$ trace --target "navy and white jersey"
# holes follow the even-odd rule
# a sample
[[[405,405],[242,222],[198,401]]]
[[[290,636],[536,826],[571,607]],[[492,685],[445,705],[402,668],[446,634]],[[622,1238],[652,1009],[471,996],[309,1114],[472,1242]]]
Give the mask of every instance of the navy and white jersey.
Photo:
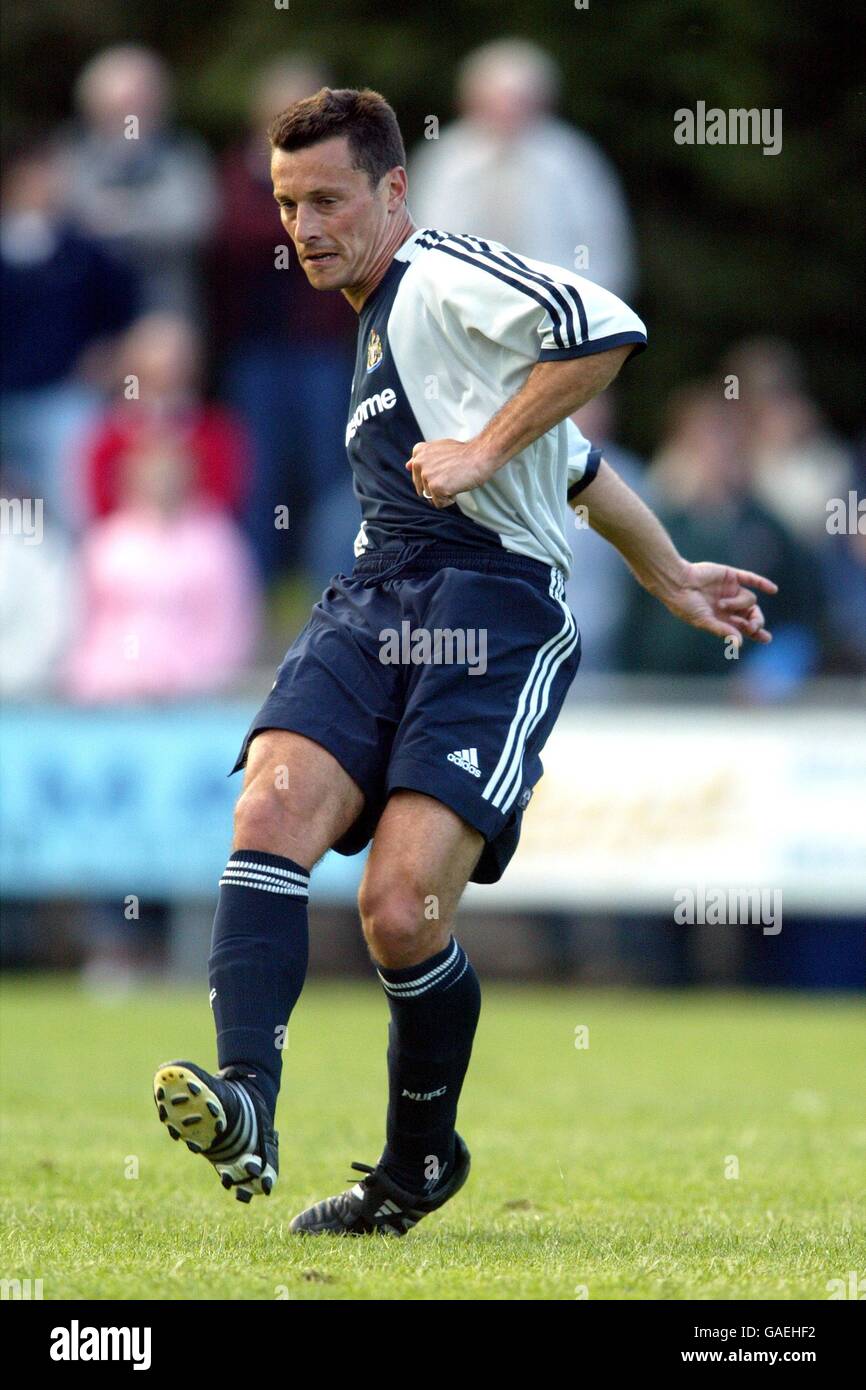
[[[354,553],[401,548],[416,542],[483,549],[503,548],[569,572],[571,551],[565,533],[566,495],[591,477],[600,457],[569,421],[558,424],[503,466],[485,485],[459,494],[451,506],[439,510],[417,495],[406,464],[416,443],[443,438],[471,440],[521,387],[535,363],[590,355],[629,343],[639,352],[646,344],[646,329],[635,313],[612,293],[571,271],[516,255],[499,243],[422,228],[403,243],[383,278],[361,309],[346,445],[363,518]]]

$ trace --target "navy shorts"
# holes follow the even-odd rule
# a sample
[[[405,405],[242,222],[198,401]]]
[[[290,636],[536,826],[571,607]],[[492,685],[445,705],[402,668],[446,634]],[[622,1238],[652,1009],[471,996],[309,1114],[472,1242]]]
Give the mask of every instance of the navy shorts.
[[[524,810],[543,771],[540,755],[580,661],[580,639],[575,619],[564,600],[564,579],[559,569],[505,551],[467,552],[412,546],[360,557],[351,575],[335,575],[281,664],[273,688],[251,724],[233,771],[245,766],[249,744],[258,732],[275,728],[297,732],[327,748],[361,789],[366,801],[360,817],[333,848],[346,855],[358,853],[371,838],[391,792],[410,788],[443,802],[484,836],[485,844],[471,880],[497,882],[517,847]]]

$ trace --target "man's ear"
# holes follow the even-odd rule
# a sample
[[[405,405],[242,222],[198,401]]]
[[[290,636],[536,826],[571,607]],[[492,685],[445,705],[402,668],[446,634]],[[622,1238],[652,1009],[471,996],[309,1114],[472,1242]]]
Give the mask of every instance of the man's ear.
[[[396,166],[384,176],[388,181],[388,200],[389,210],[393,210],[400,204],[405,203],[408,191],[408,180],[406,170],[401,166]]]

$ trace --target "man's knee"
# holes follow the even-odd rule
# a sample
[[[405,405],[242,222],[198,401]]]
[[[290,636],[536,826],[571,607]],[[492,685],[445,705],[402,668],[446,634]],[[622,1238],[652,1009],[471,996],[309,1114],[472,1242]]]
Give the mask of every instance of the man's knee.
[[[399,969],[419,962],[439,950],[448,937],[448,925],[439,919],[435,895],[425,893],[423,886],[415,883],[409,873],[403,871],[398,874],[379,874],[363,882],[359,896],[359,907],[364,935],[374,960],[387,968]]]
[[[269,778],[258,776],[251,780],[242,792],[236,804],[234,815],[234,844],[236,848],[244,848],[284,855],[288,853],[286,846],[287,839],[291,834],[291,818],[287,799]]]
[[[284,855],[309,868],[348,830],[363,808],[363,793],[331,754],[312,741],[288,731],[267,730],[257,735],[250,746],[245,784],[235,810],[234,848],[251,849]]]

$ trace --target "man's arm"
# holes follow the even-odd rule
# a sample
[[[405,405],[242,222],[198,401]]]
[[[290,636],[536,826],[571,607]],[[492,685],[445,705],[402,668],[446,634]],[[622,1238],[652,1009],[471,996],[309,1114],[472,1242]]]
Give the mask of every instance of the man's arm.
[[[508,400],[476,436],[467,442],[445,439],[419,443],[406,467],[411,470],[416,493],[427,497],[438,508],[450,505],[458,493],[480,486],[511,459],[606,388],[617,374],[635,346],[628,344],[581,357],[537,363],[518,392]]]
[[[765,644],[771,641],[754,589],[770,595],[778,592],[774,582],[757,574],[709,562],[690,563],[680,556],[660,521],[603,459],[596,476],[574,499],[573,506],[586,506],[589,525],[618,550],[639,582],[681,620],[724,638],[734,637],[740,646],[744,637]]]

